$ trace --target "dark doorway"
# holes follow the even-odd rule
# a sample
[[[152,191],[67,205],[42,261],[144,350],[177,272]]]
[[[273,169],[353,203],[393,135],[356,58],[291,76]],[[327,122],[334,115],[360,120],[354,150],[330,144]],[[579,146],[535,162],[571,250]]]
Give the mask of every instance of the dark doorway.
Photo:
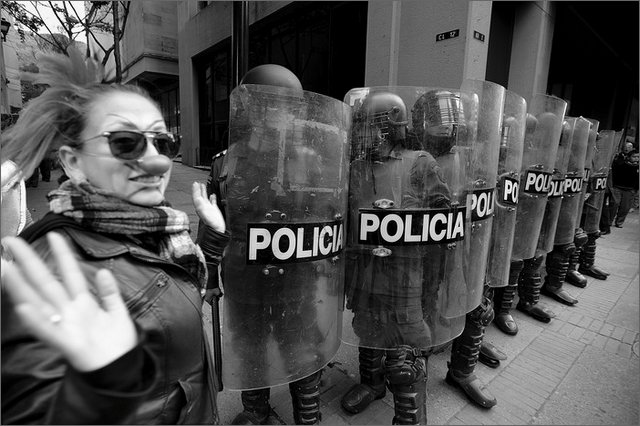
[[[623,130],[637,142],[638,116],[638,65],[639,13],[638,2],[616,1],[596,2],[556,2],[556,17],[547,91],[568,101],[567,116],[583,116],[600,121],[600,129]]]

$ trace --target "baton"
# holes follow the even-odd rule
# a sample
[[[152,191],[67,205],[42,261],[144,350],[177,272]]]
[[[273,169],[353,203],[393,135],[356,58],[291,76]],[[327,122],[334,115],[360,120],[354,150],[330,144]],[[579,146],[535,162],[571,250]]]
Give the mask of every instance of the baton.
[[[221,289],[215,288],[216,292],[211,302],[213,346],[214,364],[216,375],[216,384],[220,393],[223,389],[222,376],[222,354],[221,343],[219,305],[219,300],[222,295]]]

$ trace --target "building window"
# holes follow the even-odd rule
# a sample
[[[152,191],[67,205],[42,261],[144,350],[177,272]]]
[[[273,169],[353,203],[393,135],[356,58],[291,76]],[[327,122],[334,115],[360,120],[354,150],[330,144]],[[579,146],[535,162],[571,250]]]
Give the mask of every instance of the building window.
[[[197,159],[197,165],[209,165],[212,157],[219,152],[228,147],[225,134],[228,124],[230,81],[230,62],[227,42],[223,44],[203,59],[197,62],[196,66],[198,78],[199,108],[200,141]]]
[[[168,131],[175,133],[180,134],[180,119],[179,96],[179,89],[176,87],[157,95],[156,94],[157,102],[159,103]]]
[[[295,2],[256,22],[249,28],[249,68],[266,63],[278,64],[286,67],[296,74],[301,81],[304,89],[340,99],[353,87],[358,87],[364,84],[367,2],[348,2]],[[229,147],[224,134],[228,127],[229,97],[231,90],[231,38],[229,37],[194,60],[198,82],[200,141],[196,164],[209,166],[213,155]]]

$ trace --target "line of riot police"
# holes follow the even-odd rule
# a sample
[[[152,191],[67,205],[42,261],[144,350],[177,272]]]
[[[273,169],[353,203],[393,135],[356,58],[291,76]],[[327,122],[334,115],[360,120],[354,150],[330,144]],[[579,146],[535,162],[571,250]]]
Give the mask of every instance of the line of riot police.
[[[342,398],[343,409],[356,414],[390,391],[394,400],[393,424],[426,424],[427,363],[430,355],[451,345],[451,358],[446,379],[481,407],[490,408],[498,402],[473,372],[478,361],[496,368],[507,355],[483,339],[486,327],[493,321],[505,334],[516,335],[518,328],[509,311],[517,291],[519,299],[516,309],[547,323],[555,314],[538,302],[541,291],[566,304],[578,302],[561,287],[564,281],[584,286],[584,274],[595,275],[595,242],[602,199],[598,178],[606,177],[614,143],[608,131],[599,132],[597,121],[565,116],[567,102],[552,96],[536,94],[528,106],[524,98],[492,82],[466,79],[459,88],[392,86],[355,88],[342,101],[304,90],[289,77],[286,83],[246,79],[230,95],[229,151],[215,159],[209,186],[223,207],[232,239],[224,254],[221,277],[224,289],[223,384],[229,389],[242,391],[243,412],[234,419],[233,424],[264,424],[270,421],[269,387],[289,383],[295,420],[299,424],[320,423],[320,375],[343,343],[358,347],[360,380]]]

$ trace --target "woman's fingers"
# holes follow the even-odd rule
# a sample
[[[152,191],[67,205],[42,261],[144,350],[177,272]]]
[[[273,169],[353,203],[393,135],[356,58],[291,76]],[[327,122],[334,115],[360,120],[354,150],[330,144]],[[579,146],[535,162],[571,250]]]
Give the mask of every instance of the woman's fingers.
[[[41,308],[40,310],[44,311],[47,304],[42,298],[39,293],[34,290],[29,282],[24,276],[18,267],[13,262],[2,261],[3,278],[2,285],[15,305],[24,304],[32,304]],[[52,310],[50,306],[48,308],[51,312]]]
[[[128,312],[125,304],[122,298],[116,279],[110,271],[105,269],[101,269],[96,274],[96,283],[97,291],[105,311],[110,312]]]
[[[87,286],[85,277],[79,266],[74,255],[65,239],[59,233],[51,232],[46,235],[57,264],[59,265],[62,280],[66,285],[67,290],[71,298],[75,298],[79,294],[87,291]]]
[[[56,279],[42,260],[28,244],[22,239],[15,237],[5,237],[2,241],[4,245],[8,248],[13,256],[16,265],[20,270],[22,278],[40,297],[58,309],[68,300],[68,294],[64,287]],[[14,278],[19,279],[19,277],[14,276]]]

